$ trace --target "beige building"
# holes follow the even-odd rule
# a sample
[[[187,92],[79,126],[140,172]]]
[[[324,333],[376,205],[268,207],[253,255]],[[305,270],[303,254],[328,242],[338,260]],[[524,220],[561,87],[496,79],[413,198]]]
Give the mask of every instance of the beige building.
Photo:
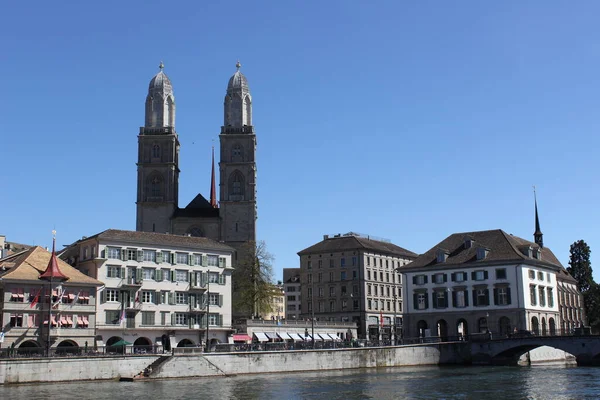
[[[314,318],[319,321],[327,321],[354,322],[358,327],[358,337],[362,339],[381,340],[393,340],[392,335],[399,335],[402,325],[402,312],[403,296],[401,275],[395,270],[415,259],[417,255],[388,241],[350,232],[342,235],[324,236],[322,241],[299,252],[300,260],[301,302],[302,312],[299,317],[306,319]]]
[[[110,229],[93,236],[84,238],[68,247],[60,256],[83,272],[103,282],[105,286],[100,290],[97,302],[97,346],[109,346],[122,340],[133,344],[136,350],[142,351],[162,349],[169,350],[174,347],[198,346],[206,342],[207,336],[211,343],[227,343],[232,332],[231,309],[232,260],[233,248],[208,238]]]
[[[583,296],[577,287],[577,281],[563,268],[557,275],[558,300],[559,308],[559,326],[562,334],[569,334],[573,332],[573,329],[585,326],[587,322],[584,310]]]
[[[102,283],[78,271],[41,247],[37,246],[8,256],[0,260],[0,313],[2,320],[2,341],[0,345],[4,348],[13,347],[25,351],[43,353],[49,351],[62,350],[76,353],[87,346],[92,347],[94,342],[96,322],[96,290]]]
[[[285,318],[285,295],[283,285],[273,285],[273,296],[271,302],[271,312],[265,314],[263,317],[264,320],[272,320],[277,321],[281,320]]]

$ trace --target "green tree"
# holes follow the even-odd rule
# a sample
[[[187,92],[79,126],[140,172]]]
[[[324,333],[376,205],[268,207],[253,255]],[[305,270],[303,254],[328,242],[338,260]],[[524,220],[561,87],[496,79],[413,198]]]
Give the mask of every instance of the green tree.
[[[573,243],[570,247],[570,254],[569,267],[567,270],[571,276],[577,280],[579,290],[584,294],[589,291],[591,287],[595,284],[592,274],[592,269],[590,261],[590,255],[591,251],[588,245],[582,239]]]
[[[584,306],[587,319],[589,325],[597,329],[600,324],[600,285],[594,282],[586,293],[583,294]]]
[[[272,264],[274,257],[268,251],[264,241],[253,242],[251,241],[246,243],[238,249],[238,253],[239,261],[233,273],[233,307],[235,315],[250,316],[258,316],[272,311],[272,300],[277,290],[273,284],[273,271]]]

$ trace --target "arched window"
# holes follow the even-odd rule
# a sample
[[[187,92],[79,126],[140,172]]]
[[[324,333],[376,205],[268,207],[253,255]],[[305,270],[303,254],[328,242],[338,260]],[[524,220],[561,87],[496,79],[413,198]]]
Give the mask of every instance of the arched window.
[[[539,322],[537,317],[533,316],[531,320],[531,329],[535,335],[539,335]]]
[[[147,196],[149,201],[160,201],[163,194],[163,182],[162,177],[157,173],[153,173],[148,179],[146,187],[147,187]]]
[[[487,319],[486,317],[481,317],[483,318],[479,318],[478,323],[478,328],[480,333],[484,333],[487,332],[488,328]]]
[[[232,201],[238,201],[243,200],[244,194],[244,177],[240,171],[236,169],[231,175],[229,179],[229,199]]]
[[[159,145],[155,143],[152,148],[152,158],[160,158],[160,147]]]
[[[204,232],[201,227],[193,226],[195,227],[191,227],[188,231],[188,235],[189,234],[194,237],[203,237],[205,236]]]

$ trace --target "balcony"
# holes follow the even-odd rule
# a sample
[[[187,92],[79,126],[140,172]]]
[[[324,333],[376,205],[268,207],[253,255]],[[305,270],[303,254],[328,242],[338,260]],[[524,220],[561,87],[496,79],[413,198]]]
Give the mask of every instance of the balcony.
[[[125,309],[126,311],[137,312],[141,310],[143,306],[143,303],[139,302],[131,302],[127,304],[125,304]]]
[[[191,306],[189,312],[192,313],[206,313],[207,309],[206,305],[198,305],[196,306]]]
[[[188,291],[195,292],[203,292],[207,290],[207,284],[203,283],[196,283],[190,282],[189,286]]]
[[[142,286],[143,279],[137,279],[134,277],[129,277],[121,280],[119,287],[124,288],[136,288],[136,289]]]

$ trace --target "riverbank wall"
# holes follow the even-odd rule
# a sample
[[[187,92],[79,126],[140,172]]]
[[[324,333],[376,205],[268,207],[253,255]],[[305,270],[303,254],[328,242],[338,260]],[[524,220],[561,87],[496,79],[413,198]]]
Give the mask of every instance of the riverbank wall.
[[[159,356],[147,356],[72,358],[31,359],[26,360],[14,359],[0,361],[0,384],[7,384],[120,379],[132,379],[145,370],[150,379],[230,376],[245,374],[278,373],[335,370],[357,368],[457,364],[468,364],[470,360],[470,349],[466,343],[428,344],[392,347],[262,352],[193,354],[164,357],[159,361]],[[145,369],[154,364],[151,372]]]

